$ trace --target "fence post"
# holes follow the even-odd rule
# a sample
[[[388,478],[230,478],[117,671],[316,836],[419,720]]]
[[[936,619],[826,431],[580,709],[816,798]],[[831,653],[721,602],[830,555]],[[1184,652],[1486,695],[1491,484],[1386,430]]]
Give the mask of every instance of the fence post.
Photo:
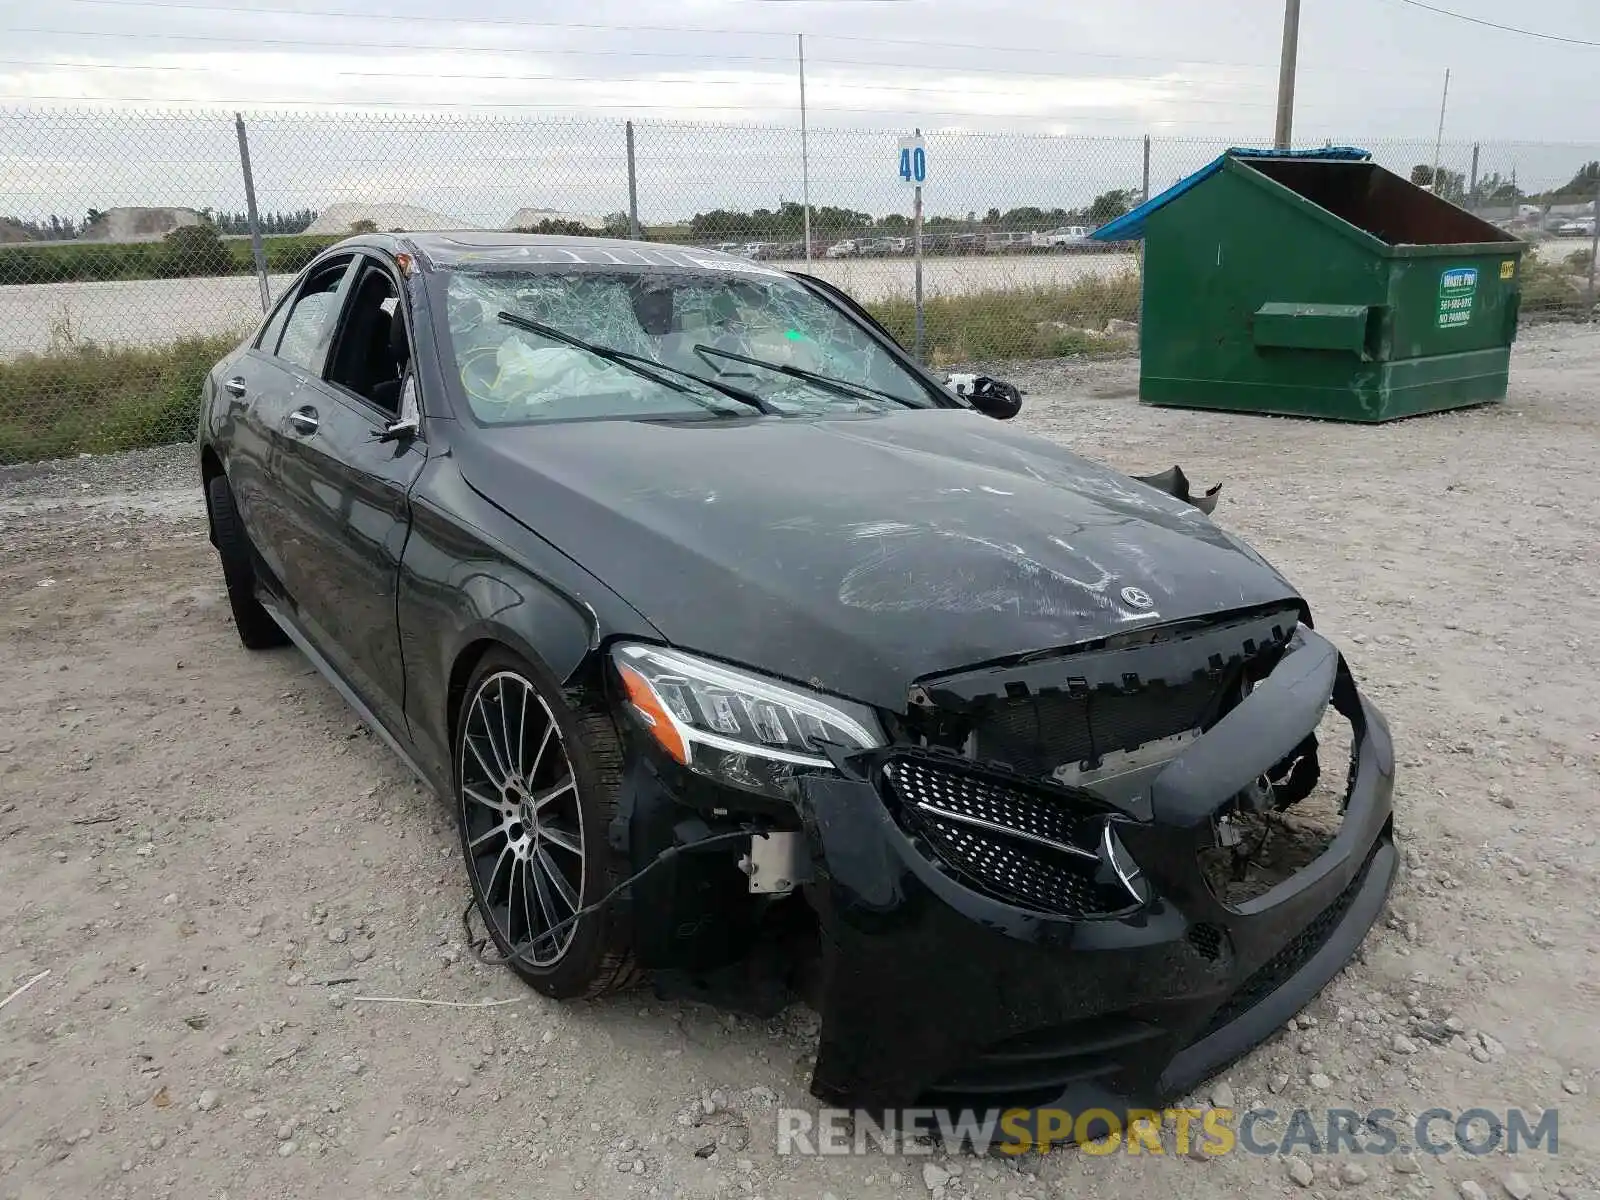
[[[915,358],[920,363],[924,363],[925,326],[922,236],[923,226],[923,190],[921,184],[916,184],[914,194],[913,235],[915,332],[914,347]],[[922,133],[917,127],[914,134],[920,138]]]
[[[1477,196],[1480,152],[1480,143],[1474,143],[1471,160],[1470,177],[1468,194],[1470,210],[1476,211],[1478,204]]]
[[[799,70],[799,88],[801,131],[801,154],[803,209],[803,235],[805,242],[805,259],[807,272],[812,269],[812,237],[809,180],[809,160],[803,34],[797,34],[797,43]]]
[[[630,120],[625,123],[628,184],[630,237],[638,241],[641,237],[641,229],[638,217],[637,182],[636,173],[635,138],[633,122]]]
[[[1142,188],[1142,202],[1147,202],[1150,198],[1151,159],[1151,140],[1148,134],[1143,138],[1143,165]]]
[[[236,128],[247,208],[247,217],[251,237],[252,253],[258,279],[262,309],[264,313],[270,308],[271,301],[266,262],[255,193],[245,124],[241,113],[236,112]]]
[[[1595,191],[1595,209],[1593,234],[1591,240],[1591,250],[1588,271],[1588,300],[1590,308],[1590,319],[1594,320],[1597,300],[1597,260],[1600,256],[1600,180],[1597,179]]]

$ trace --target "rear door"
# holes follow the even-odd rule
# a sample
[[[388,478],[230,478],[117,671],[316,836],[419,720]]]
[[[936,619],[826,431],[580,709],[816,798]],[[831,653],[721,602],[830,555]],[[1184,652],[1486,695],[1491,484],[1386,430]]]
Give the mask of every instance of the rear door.
[[[221,375],[216,398],[218,445],[225,447],[225,470],[239,515],[252,544],[256,546],[271,569],[276,560],[264,536],[261,507],[266,504],[272,446],[273,410],[282,409],[294,385],[278,368],[274,355],[299,287],[290,286],[263,324],[253,341],[230,362]]]
[[[400,382],[409,365],[409,343],[399,275],[386,260],[363,253],[353,267],[329,341],[323,371],[303,378],[285,422],[274,474],[289,534],[283,567],[285,584],[304,632],[391,732],[404,733],[404,680],[396,620],[395,597],[399,563],[409,528],[408,493],[425,460],[425,448],[417,436],[381,441],[401,402]]]
[[[286,522],[283,498],[273,473],[289,415],[311,370],[320,375],[334,318],[354,257],[347,254],[314,267],[283,299],[252,350],[241,360],[236,378],[223,381],[241,409],[234,439],[234,461],[229,464],[230,480],[251,540],[267,567],[275,590],[283,591],[284,562],[291,531]]]

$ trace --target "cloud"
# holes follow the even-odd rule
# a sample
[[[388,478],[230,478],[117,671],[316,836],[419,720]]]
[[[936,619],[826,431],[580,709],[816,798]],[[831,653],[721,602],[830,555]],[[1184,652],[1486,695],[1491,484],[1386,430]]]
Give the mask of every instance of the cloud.
[[[921,125],[934,158],[930,211],[1077,203],[1106,188],[1142,185],[1145,134],[1151,134],[1151,184],[1159,189],[1230,144],[1268,139],[1273,121],[1281,0],[1245,0],[1230,6],[1151,0],[1120,6],[1066,6],[1041,0],[912,0],[906,3],[747,3],[736,0],[549,0],[538,7],[504,0],[459,0],[460,13],[400,0],[364,16],[351,0],[297,0],[309,13],[259,0],[224,0],[224,9],[58,0],[12,20],[0,73],[0,210],[30,215],[130,202],[242,208],[230,112],[247,110],[263,207],[294,208],[351,200],[421,203],[481,224],[523,205],[602,213],[626,207],[622,121],[637,122],[641,211],[649,221],[800,196],[796,30],[806,32],[813,200],[887,212],[907,204],[889,166],[895,135]],[[1385,0],[1352,0],[1337,9],[1308,5],[1303,22],[1296,140],[1368,144],[1391,166],[1431,160],[1444,66],[1454,67],[1442,162],[1467,171],[1476,139],[1482,165],[1535,186],[1565,178],[1600,146],[1529,146],[1594,138],[1588,106],[1595,55],[1462,25]],[[1591,0],[1545,0],[1540,26],[1578,32],[1595,24]],[[19,102],[48,115],[13,120]],[[61,113],[87,104],[102,116]]]

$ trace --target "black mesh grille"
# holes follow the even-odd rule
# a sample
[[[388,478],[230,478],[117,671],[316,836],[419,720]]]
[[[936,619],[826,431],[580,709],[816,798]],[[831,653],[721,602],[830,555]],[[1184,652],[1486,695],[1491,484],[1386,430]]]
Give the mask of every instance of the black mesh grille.
[[[1356,875],[1338,897],[1276,954],[1253,973],[1213,1016],[1197,1040],[1208,1036],[1244,1014],[1281,986],[1326,944],[1335,929],[1343,919],[1367,877],[1372,861],[1371,854]]]
[[[995,700],[984,711],[976,727],[977,757],[1006,763],[1025,775],[1045,775],[1063,763],[1081,762],[1106,753],[1132,749],[1151,741],[1198,728],[1211,720],[1224,689],[1225,676],[1204,676],[1174,687],[1155,681],[1130,694],[1103,690],[1081,695],[1053,692]]]
[[[1028,908],[1073,917],[1119,911],[1129,907],[1132,898],[1119,884],[1102,882],[1099,859],[1041,845],[1030,838],[1043,838],[1094,854],[1104,818],[1090,813],[1073,812],[1071,797],[1006,784],[957,767],[908,758],[895,760],[884,769],[908,825],[923,836],[935,856],[991,893]]]
[[[903,798],[911,804],[926,805],[1057,842],[1075,845],[1092,852],[1096,849],[1101,823],[1098,817],[1073,811],[1065,797],[1047,797],[983,776],[915,759],[901,759],[891,764],[889,775]]]
[[[1215,962],[1221,956],[1225,942],[1225,934],[1221,929],[1207,923],[1199,923],[1190,927],[1187,933],[1187,938],[1196,951],[1207,961]]]

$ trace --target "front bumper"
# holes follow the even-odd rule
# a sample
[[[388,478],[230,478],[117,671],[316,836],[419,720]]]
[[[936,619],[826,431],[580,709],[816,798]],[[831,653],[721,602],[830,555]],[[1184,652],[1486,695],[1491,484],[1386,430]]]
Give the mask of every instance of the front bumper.
[[[870,778],[812,777],[800,785],[801,807],[816,872],[808,894],[819,915],[823,948],[822,1039],[812,1087],[827,1102],[868,1108],[926,1104],[955,1108],[1058,1106],[1075,1111],[1157,1106],[1230,1063],[1276,1030],[1339,971],[1377,918],[1397,873],[1390,812],[1394,767],[1390,735],[1382,715],[1361,697],[1338,651],[1313,632],[1300,631],[1295,646],[1263,684],[1166,767],[1150,786],[1151,820],[1119,822],[1117,833],[1154,889],[1148,904],[1117,918],[1071,919],[1018,908],[972,888],[936,863],[896,821]],[[1349,788],[1341,828],[1320,856],[1261,896],[1232,908],[1215,898],[1201,871],[1200,852],[1213,844],[1213,814],[1313,731],[1329,697],[1354,732]]]

